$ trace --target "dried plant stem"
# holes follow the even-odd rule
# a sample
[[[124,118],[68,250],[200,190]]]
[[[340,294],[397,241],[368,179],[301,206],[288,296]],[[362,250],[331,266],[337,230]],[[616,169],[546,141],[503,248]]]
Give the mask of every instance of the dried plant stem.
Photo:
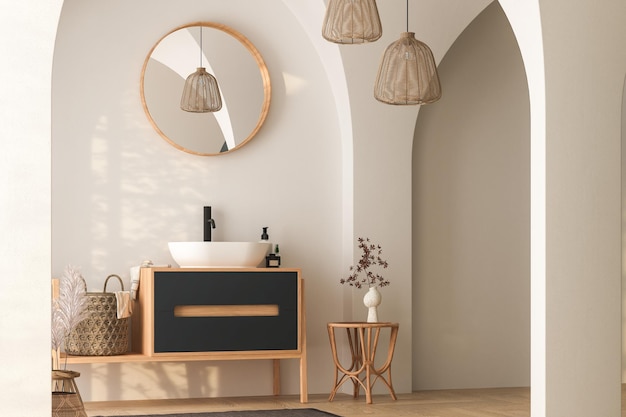
[[[67,266],[61,279],[59,284],[59,297],[52,304],[52,324],[51,328],[52,332],[51,337],[53,357],[52,362],[53,369],[59,369],[60,363],[60,351],[65,339],[73,329],[86,317],[88,300],[86,293],[86,284],[79,270],[71,266]]]

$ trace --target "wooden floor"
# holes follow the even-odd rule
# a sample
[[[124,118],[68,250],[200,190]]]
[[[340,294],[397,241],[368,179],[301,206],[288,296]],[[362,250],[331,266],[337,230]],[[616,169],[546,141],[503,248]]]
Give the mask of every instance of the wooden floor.
[[[169,400],[120,401],[116,402],[87,402],[84,406],[89,417],[100,416],[125,416],[153,414],[215,412],[220,411],[296,408],[314,408],[344,417],[402,417],[406,416],[419,417],[530,417],[530,388],[499,388],[493,389],[424,391],[410,394],[400,394],[396,402],[387,395],[377,395],[373,397],[374,404],[368,405],[364,403],[364,396],[355,400],[350,395],[338,394],[332,402],[328,402],[328,395],[309,395],[309,401],[306,405],[299,402],[299,396],[281,396]],[[622,384],[622,417],[626,417],[626,384]]]
[[[170,400],[155,400],[108,402],[86,402],[85,408],[89,417],[100,416],[125,416],[153,414],[215,412],[220,411],[296,408],[314,408],[344,417],[401,417],[405,416],[422,417],[530,417],[530,388],[501,388],[494,389],[425,391],[398,395],[398,400],[394,401],[387,395],[377,395],[373,397],[374,404],[366,405],[363,396],[357,400],[346,394],[338,394],[333,402],[328,402],[328,395],[309,395],[309,404],[300,404],[298,396],[282,396]],[[626,417],[626,384],[622,384],[622,417]]]
[[[328,402],[328,395],[309,395],[309,403],[301,404],[298,396],[227,398],[106,402],[87,402],[85,406],[88,416],[126,416],[146,414],[191,413],[242,410],[293,408],[314,408],[344,417],[400,417],[404,416],[425,417],[530,417],[530,392],[529,388],[502,388],[498,389],[427,391],[398,395],[398,400],[394,401],[387,395],[377,395],[373,397],[374,404],[366,405],[364,396],[355,400],[350,395],[338,394],[332,402]]]

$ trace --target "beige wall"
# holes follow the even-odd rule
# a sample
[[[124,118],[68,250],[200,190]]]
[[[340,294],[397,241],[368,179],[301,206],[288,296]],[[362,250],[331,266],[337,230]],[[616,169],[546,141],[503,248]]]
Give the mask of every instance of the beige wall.
[[[622,47],[626,34],[626,4],[622,1],[593,2],[541,1],[542,21],[547,22],[563,22],[565,9],[568,24],[543,24],[545,59],[546,94],[546,187],[547,191],[546,282],[546,390],[548,394],[546,408],[548,415],[586,416],[591,415],[618,415],[621,377],[620,354],[621,305],[620,288],[620,220],[620,140],[622,95],[626,61],[626,50]],[[589,400],[572,402],[576,397],[589,397]]]
[[[626,161],[626,78],[625,80],[622,99],[622,119],[621,142],[621,158],[622,162],[621,183],[622,213],[622,299],[622,326],[621,330],[622,342],[622,383],[626,382],[626,308],[623,307],[626,306],[626,256],[623,255],[626,248],[626,225],[624,209],[626,208],[626,164],[623,163]]]
[[[483,11],[461,35],[445,56],[439,67],[445,94],[437,104],[422,108],[417,121],[413,151],[414,322],[413,333],[414,352],[413,389],[425,389],[528,386],[530,382],[530,126],[528,90],[521,56],[511,28],[500,6],[494,3]]]

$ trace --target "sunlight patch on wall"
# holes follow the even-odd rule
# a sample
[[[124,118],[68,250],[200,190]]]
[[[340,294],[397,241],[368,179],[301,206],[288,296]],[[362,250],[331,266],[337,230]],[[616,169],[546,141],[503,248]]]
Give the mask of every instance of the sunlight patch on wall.
[[[283,72],[283,78],[285,86],[286,94],[291,95],[295,94],[301,91],[305,88],[308,83],[305,79],[296,76],[288,73]]]

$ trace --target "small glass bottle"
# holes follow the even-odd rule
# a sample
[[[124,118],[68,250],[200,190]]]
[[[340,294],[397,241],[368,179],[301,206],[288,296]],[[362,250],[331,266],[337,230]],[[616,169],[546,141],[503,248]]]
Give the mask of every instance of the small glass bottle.
[[[275,252],[270,254],[266,257],[266,267],[271,268],[276,268],[280,267],[281,262],[279,252],[279,247],[278,243],[275,247]]]

